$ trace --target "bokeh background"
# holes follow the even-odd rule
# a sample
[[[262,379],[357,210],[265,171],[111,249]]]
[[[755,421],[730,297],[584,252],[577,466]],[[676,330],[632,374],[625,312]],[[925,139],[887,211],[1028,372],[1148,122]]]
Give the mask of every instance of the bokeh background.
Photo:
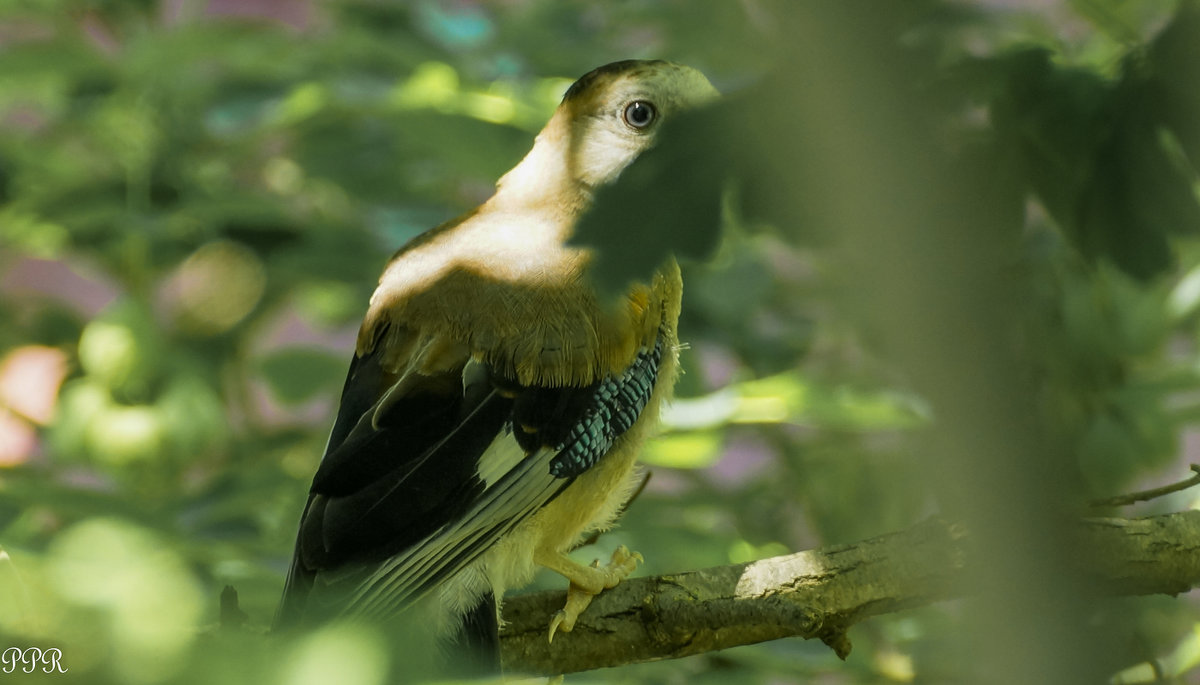
[[[1196,166],[1200,161],[1200,13],[1193,4],[1154,0],[800,3],[783,0],[631,1],[2,0],[0,21],[0,646],[61,647],[69,675],[0,675],[14,682],[380,684],[393,661],[374,634],[342,628],[271,642],[262,637],[277,602],[307,486],[321,454],[360,317],[387,256],[408,238],[485,200],[498,176],[518,161],[574,77],[614,59],[664,57],[700,68],[729,97],[631,179],[652,190],[622,205],[655,220],[660,242],[685,254],[684,369],[677,400],[643,459],[654,475],[617,530],[577,553],[585,561],[623,543],[646,554],[645,575],[758,559],[899,530],[935,513],[967,518],[997,562],[979,575],[1004,594],[916,608],[854,627],[854,652],[843,664],[823,645],[792,640],[569,677],[573,683],[830,683],[1096,682],[1156,658],[1184,682],[1200,682],[1200,596],[1096,599],[1062,549],[1062,520],[1088,513],[1087,499],[1181,479],[1200,458],[1200,253]],[[240,631],[214,631],[223,586],[236,586],[246,623]],[[1195,491],[1119,511],[1138,516],[1200,506]],[[631,221],[607,222],[596,218],[616,244],[637,245],[646,234]],[[562,586],[547,572],[536,587]]]

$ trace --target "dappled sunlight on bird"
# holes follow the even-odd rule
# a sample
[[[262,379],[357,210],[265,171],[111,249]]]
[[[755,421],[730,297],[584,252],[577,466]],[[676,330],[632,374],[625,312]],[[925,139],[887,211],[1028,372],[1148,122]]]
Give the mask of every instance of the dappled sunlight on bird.
[[[540,564],[570,580],[569,602],[550,621],[548,636],[570,630],[592,597],[633,572],[642,555],[620,547],[607,565],[582,566],[565,555],[588,534],[609,528],[636,488],[635,456],[675,383],[682,282],[673,259],[614,299],[599,294],[588,279],[594,253],[566,243],[597,188],[611,182],[643,151],[652,146],[662,125],[680,112],[712,100],[717,94],[704,76],[688,67],[661,61],[623,61],[596,69],[574,83],[524,159],[498,181],[496,193],[483,205],[408,242],[387,266],[362,325],[337,417],[305,508],[277,624],[283,627],[344,617],[417,627],[442,650],[458,648],[473,671],[498,671],[498,606],[505,590],[527,584]],[[423,649],[405,642],[407,653]]]

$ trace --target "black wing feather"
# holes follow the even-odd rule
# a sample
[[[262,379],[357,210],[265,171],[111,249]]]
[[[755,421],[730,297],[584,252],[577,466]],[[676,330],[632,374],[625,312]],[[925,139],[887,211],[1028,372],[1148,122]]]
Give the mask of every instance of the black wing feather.
[[[347,612],[386,617],[468,565],[500,538],[548,503],[601,456],[636,419],[654,386],[662,343],[642,352],[626,374],[584,387],[545,388],[523,387],[488,373],[476,374],[464,388],[465,366],[434,376],[395,376],[380,366],[381,345],[353,360],[342,395],[342,405],[305,508],[277,624]],[[509,450],[516,462],[489,484],[479,476],[480,459],[491,449]]]
[[[441,431],[441,440],[430,445],[418,458],[401,461],[391,472],[382,475],[352,494],[331,498],[322,523],[325,542],[333,563],[382,559],[415,544],[447,522],[461,516],[484,488],[484,483],[476,476],[477,460],[505,424],[511,412],[512,401],[493,392],[451,431]],[[426,433],[426,427],[402,427],[386,426],[374,433],[380,438],[352,445],[353,435],[345,446],[384,451],[380,458],[390,455],[393,461],[413,448],[408,438],[415,433]]]

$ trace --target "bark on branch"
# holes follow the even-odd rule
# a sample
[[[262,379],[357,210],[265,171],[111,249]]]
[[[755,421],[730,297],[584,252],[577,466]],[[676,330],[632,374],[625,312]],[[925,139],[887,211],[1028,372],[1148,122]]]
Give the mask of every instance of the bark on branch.
[[[851,648],[844,631],[864,618],[969,595],[970,538],[963,529],[934,518],[906,530],[847,545],[832,546],[764,560],[657,577],[630,579],[598,596],[570,633],[558,633],[552,645],[546,641],[548,618],[563,605],[565,593],[554,591],[512,597],[504,603],[505,628],[501,636],[505,672],[550,675],[689,655],[792,636],[822,639],[844,658]],[[1102,591],[1115,595],[1177,594],[1200,584],[1200,510],[1140,519],[1088,519],[1081,522],[1079,558]]]

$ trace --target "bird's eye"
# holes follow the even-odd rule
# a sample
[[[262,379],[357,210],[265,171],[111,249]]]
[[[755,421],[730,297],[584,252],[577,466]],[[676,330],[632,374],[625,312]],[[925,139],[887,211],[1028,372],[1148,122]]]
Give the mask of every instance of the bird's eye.
[[[646,101],[633,101],[625,107],[623,114],[623,118],[626,124],[635,129],[643,129],[649,126],[653,122],[656,117],[656,111],[653,105]]]

